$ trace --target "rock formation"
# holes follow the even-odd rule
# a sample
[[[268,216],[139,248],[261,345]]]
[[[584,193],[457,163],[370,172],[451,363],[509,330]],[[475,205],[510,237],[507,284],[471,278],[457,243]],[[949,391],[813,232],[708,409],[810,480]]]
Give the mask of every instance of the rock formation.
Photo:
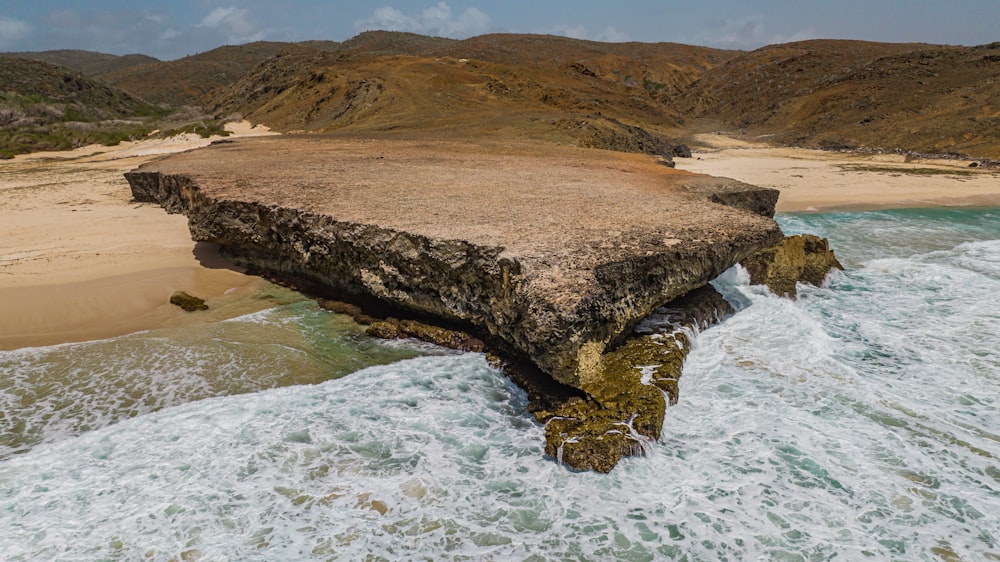
[[[639,322],[664,304],[701,286],[745,257],[782,239],[781,231],[772,220],[774,191],[681,172],[658,165],[651,157],[537,144],[418,142],[285,137],[228,143],[167,158],[126,174],[136,200],[157,202],[170,212],[186,213],[194,240],[216,242],[233,262],[321,288],[346,300],[375,299],[390,308],[468,329],[507,354],[523,357],[559,383],[580,390],[603,421],[585,424],[587,430],[613,436],[621,423],[648,439],[658,437],[670,384],[680,370],[648,375],[623,366],[624,358],[645,354],[627,339]],[[582,467],[609,470],[617,456],[609,464],[582,462]],[[732,199],[741,209],[711,201]]]
[[[189,312],[205,310],[209,308],[203,299],[191,295],[183,291],[177,291],[172,294],[169,300],[169,302]]]
[[[787,237],[772,247],[763,249],[740,262],[749,272],[752,284],[765,284],[775,295],[797,298],[797,282],[804,282],[817,286],[822,285],[830,271],[844,269],[830,249],[827,239],[807,234]]]

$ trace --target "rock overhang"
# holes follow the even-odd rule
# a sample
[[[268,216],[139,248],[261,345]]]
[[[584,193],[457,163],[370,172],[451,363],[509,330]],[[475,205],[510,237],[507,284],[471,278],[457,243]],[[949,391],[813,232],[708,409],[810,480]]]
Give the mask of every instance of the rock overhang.
[[[668,169],[647,156],[525,142],[456,142],[308,137],[250,139],[225,143],[159,160],[127,175],[135,197],[187,215],[193,239],[220,242],[234,261],[286,276],[301,277],[346,293],[376,298],[396,308],[472,326],[524,356],[562,383],[581,388],[601,377],[601,356],[655,308],[704,284],[751,253],[780,241],[782,233],[772,218],[777,191]]]

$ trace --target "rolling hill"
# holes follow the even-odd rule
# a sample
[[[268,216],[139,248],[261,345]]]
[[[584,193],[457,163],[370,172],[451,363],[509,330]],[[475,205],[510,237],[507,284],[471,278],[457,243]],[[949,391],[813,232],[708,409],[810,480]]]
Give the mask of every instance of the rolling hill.
[[[95,75],[96,79],[124,90],[148,102],[174,107],[208,104],[213,93],[237,81],[258,64],[284,50],[318,50],[314,48],[299,47],[293,44],[273,42],[257,42],[236,46],[225,46],[172,61],[158,61]]]
[[[705,72],[678,100],[679,107],[689,116],[718,120],[731,127],[759,135],[768,135],[773,143],[826,147],[874,147],[936,153],[962,153],[991,158],[1000,158],[1000,43],[975,47],[817,40],[769,46],[734,58]]]
[[[344,43],[335,52],[285,52],[264,62],[214,100],[216,114],[238,113],[279,130],[340,131],[403,135],[418,131],[422,134],[524,136],[595,147],[669,155],[685,152],[670,139],[685,121],[671,100],[706,69],[736,53],[674,44],[607,44],[551,36],[489,35],[460,41],[389,32],[368,32]]]
[[[199,106],[219,117],[238,114],[282,131],[408,136],[501,135],[664,155],[685,153],[677,141],[698,132],[721,129],[785,145],[962,154],[1000,160],[1000,43],[973,47],[818,40],[767,46],[749,53],[667,43],[602,43],[545,35],[493,34],[459,40],[374,30],[344,41],[262,42],[223,47],[174,61],[131,64],[145,59],[69,51],[44,54],[93,71],[105,63],[119,66],[94,75],[96,79],[163,107]]]
[[[139,54],[132,54],[120,56],[97,52],[80,50],[51,50],[39,52],[0,53],[0,57],[13,57],[30,59],[64,67],[90,77],[100,74],[121,70],[140,65],[159,62],[156,58]]]

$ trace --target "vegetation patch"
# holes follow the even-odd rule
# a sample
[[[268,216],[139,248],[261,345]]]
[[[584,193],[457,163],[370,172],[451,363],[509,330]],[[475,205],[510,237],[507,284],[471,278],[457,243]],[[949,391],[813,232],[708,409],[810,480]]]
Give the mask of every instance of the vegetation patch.
[[[900,167],[892,166],[886,166],[863,164],[841,164],[837,166],[846,172],[866,172],[879,173],[902,174],[922,176],[973,176],[982,172],[966,170],[957,170],[933,168]]]
[[[166,129],[166,123],[175,128],[159,133],[163,137],[186,132],[196,133],[204,137],[227,134],[223,120],[205,118],[184,109],[176,111],[147,103],[120,90],[94,81],[74,72],[38,61],[16,58],[0,57],[0,128],[0,159],[8,159],[20,154],[31,152],[69,150],[92,144],[113,146],[122,142],[143,139],[156,129]]]
[[[225,121],[220,119],[211,119],[209,120],[201,120],[193,123],[189,123],[182,126],[157,133],[157,137],[164,138],[175,136],[182,134],[196,134],[204,138],[208,138],[212,136],[229,136],[231,133],[224,128]]]

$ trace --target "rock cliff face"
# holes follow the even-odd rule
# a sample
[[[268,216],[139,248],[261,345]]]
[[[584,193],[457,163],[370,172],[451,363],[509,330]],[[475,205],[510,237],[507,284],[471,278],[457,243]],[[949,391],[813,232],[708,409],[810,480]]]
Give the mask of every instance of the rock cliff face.
[[[647,157],[549,147],[542,156],[531,146],[470,147],[457,144],[283,139],[223,144],[162,160],[126,175],[137,201],[156,201],[168,211],[187,214],[193,239],[220,243],[226,255],[239,264],[328,288],[344,297],[375,298],[388,306],[468,328],[508,351],[525,357],[559,382],[584,391],[614,423],[634,423],[628,418],[645,411],[643,435],[658,437],[665,398],[658,386],[622,381],[609,353],[620,347],[639,322],[662,305],[701,286],[745,257],[780,240],[783,234],[772,220],[774,192],[721,181],[713,191],[712,180],[664,168]],[[711,196],[730,197],[735,191],[740,205],[758,213],[714,203]],[[626,386],[653,391],[621,396]]]

